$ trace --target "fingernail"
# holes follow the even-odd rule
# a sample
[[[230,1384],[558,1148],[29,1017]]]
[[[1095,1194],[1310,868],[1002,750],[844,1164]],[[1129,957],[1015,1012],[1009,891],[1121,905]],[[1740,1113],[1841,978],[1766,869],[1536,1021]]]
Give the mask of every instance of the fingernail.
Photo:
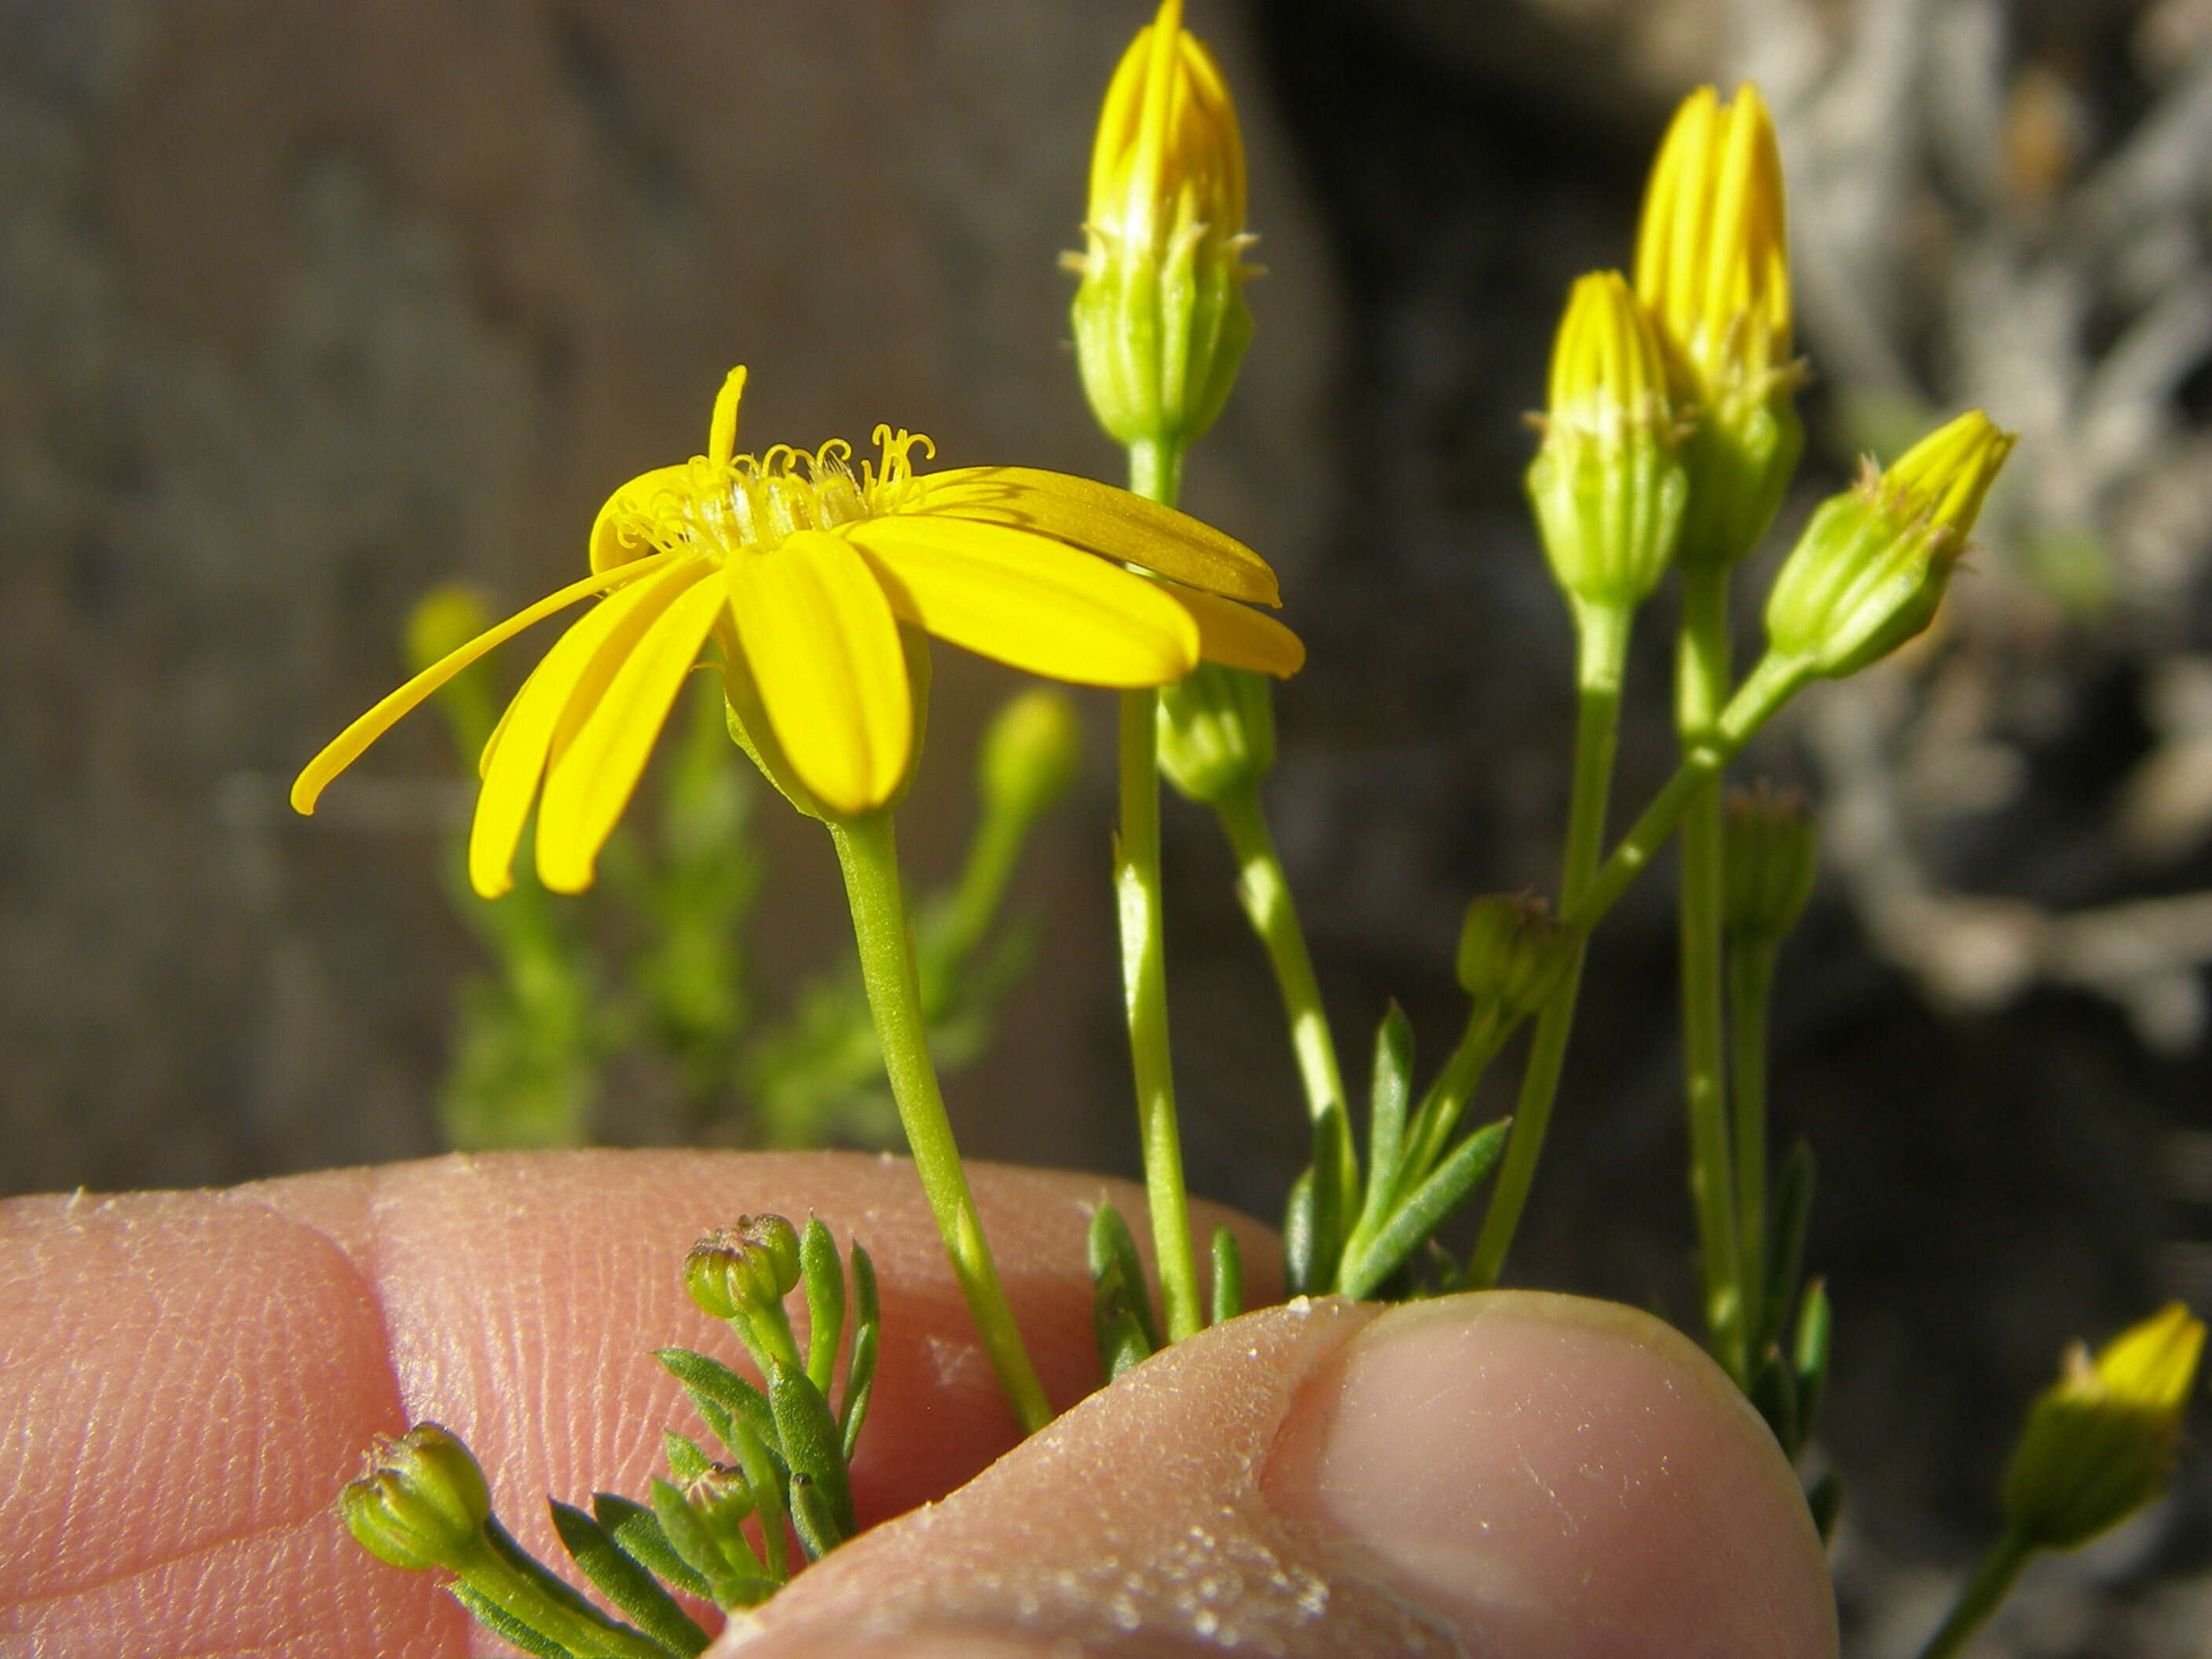
[[[1328,1358],[1298,1392],[1272,1449],[1261,1485],[1273,1512],[1345,1569],[1371,1577],[1453,1625],[1470,1646],[1530,1656],[1719,1654],[1800,1659],[1836,1652],[1837,1633],[1824,1557],[1794,1474],[1759,1417],[1710,1359],[1669,1326],[1619,1304],[1528,1292],[1490,1292],[1415,1304],[1382,1315]]]

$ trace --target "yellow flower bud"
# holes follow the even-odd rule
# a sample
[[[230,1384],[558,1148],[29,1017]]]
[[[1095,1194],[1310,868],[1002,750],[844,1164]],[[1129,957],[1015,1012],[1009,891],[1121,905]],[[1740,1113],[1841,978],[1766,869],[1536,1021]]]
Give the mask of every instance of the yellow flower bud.
[[[1205,662],[1187,678],[1160,690],[1158,731],[1159,765],[1164,775],[1184,797],[1203,805],[1217,805],[1234,793],[1257,785],[1271,769],[1275,757],[1275,732],[1270,684],[1259,674]]]
[[[1724,927],[1734,936],[1770,942],[1778,942],[1794,928],[1813,892],[1818,870],[1818,828],[1802,795],[1794,791],[1771,792],[1762,783],[1756,790],[1730,791],[1724,821],[1725,853]]]
[[[1923,441],[1887,471],[1875,471],[1870,462],[1858,484],[1822,503],[1777,577],[1765,611],[1770,643],[1776,654],[1806,663],[1817,674],[1836,678],[1856,672],[1922,631],[1932,621],[1986,493],[2015,441],[1977,410],[1959,416]]]
[[[1678,397],[1697,421],[1686,454],[1691,484],[1680,555],[1686,563],[1729,563],[1746,553],[1771,521],[1802,449],[1802,435],[1790,398],[1802,374],[1791,356],[1791,305],[1782,172],[1771,119],[1755,88],[1747,85],[1727,104],[1708,86],[1686,99],[1669,126],[1647,188],[1637,249],[1635,288],[1653,314],[1668,348]]]
[[[1083,277],[1073,309],[1073,337],[1086,392],[1100,425],[1118,441],[1181,447],[1197,438],[1217,417],[1229,394],[1253,325],[1240,290],[1251,269],[1243,264],[1246,177],[1243,142],[1230,92],[1211,54],[1181,27],[1181,0],[1164,0],[1152,24],[1138,33],[1110,83],[1095,138],[1085,252],[1065,261]]]
[[[2192,1392],[2207,1328],[2178,1302],[2118,1336],[2093,1358],[2079,1343],[2066,1354],[2060,1379],[2035,1402],[2007,1470],[2002,1504],[2008,1528],[2022,1542],[2037,1548],[2070,1549],[2115,1525],[2159,1495],[2170,1478],[2181,1418]]]
[[[1526,480],[1547,556],[1560,587],[1580,604],[1631,610],[1648,597],[1673,557],[1688,486],[1679,452],[1683,430],[1672,409],[1661,341],[1649,314],[1620,274],[1607,271],[1586,275],[1574,284],[1553,347],[1547,412],[1539,422],[1543,435]]]
[[[1543,899],[1527,896],[1487,896],[1473,900],[1466,911],[1457,952],[1457,975],[1463,988],[1478,1005],[1490,1005],[1509,1018],[1519,1018],[1539,1011],[1559,988],[1573,964],[1581,938],[1576,930],[1552,916]]]
[[[344,1486],[338,1501],[341,1515],[359,1544],[382,1560],[411,1571],[441,1565],[454,1571],[483,1546],[483,1528],[491,1514],[491,1501],[483,1472],[464,1443],[434,1423],[422,1423],[398,1438],[380,1441],[362,1476]]]

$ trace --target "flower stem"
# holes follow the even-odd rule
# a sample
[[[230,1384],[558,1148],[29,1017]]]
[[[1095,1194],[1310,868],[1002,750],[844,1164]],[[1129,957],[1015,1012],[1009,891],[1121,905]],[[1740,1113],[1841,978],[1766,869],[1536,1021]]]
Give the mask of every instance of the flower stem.
[[[1632,613],[1627,609],[1581,605],[1576,610],[1578,645],[1578,714],[1566,851],[1562,882],[1562,909],[1571,916],[1597,874],[1603,842],[1617,738],[1622,681]],[[1469,1281],[1475,1289],[1496,1285],[1526,1205],[1564,1069],[1586,947],[1578,947],[1565,982],[1542,1010],[1531,1042],[1510,1138],[1469,1267]]]
[[[1745,1304],[1740,1265],[1725,1092],[1723,919],[1724,872],[1722,803],[1717,781],[1697,792],[1687,806],[1680,830],[1680,951],[1685,1091],[1690,1150],[1690,1184],[1698,1229],[1709,1345],[1741,1384],[1747,1380],[1743,1326]],[[1711,745],[1729,688],[1728,566],[1715,562],[1685,566],[1676,681],[1676,725],[1684,757]]]
[[[1202,1318],[1182,1159],[1170,1044],[1164,970],[1157,734],[1158,692],[1147,688],[1120,694],[1121,822],[1114,848],[1126,1006],[1148,1200],[1169,1342],[1180,1340],[1201,1328]]]
[[[1747,1368],[1757,1366],[1761,1349],[1778,1334],[1759,1329],[1766,1301],[1767,1103],[1768,1019],[1778,945],[1771,939],[1739,937],[1729,943],[1727,961],[1729,994],[1728,1029],[1730,1048],[1737,1243]]]
[[[1052,1414],[1000,1281],[964,1172],[929,1052],[908,926],[898,872],[892,814],[886,810],[829,824],[846,884],[865,983],[893,1094],[923,1188],[988,1355],[1024,1431],[1034,1433]]]
[[[1920,1659],[1953,1659],[2001,1605],[2034,1553],[2033,1547],[2008,1530],[1984,1558],[1944,1623],[1921,1651]]]
[[[471,1590],[511,1619],[574,1654],[596,1659],[665,1659],[665,1649],[640,1632],[625,1628],[616,1628],[562,1604],[537,1579],[544,1578],[562,1590],[565,1589],[534,1561],[526,1573],[484,1537],[465,1559],[454,1564],[456,1577]]]
[[[1256,787],[1246,785],[1218,800],[1216,811],[1239,865],[1239,896],[1251,924],[1267,952],[1289,1022],[1293,1050],[1311,1118],[1318,1120],[1329,1107],[1345,1105],[1346,1095],[1338,1057],[1296,906]]]

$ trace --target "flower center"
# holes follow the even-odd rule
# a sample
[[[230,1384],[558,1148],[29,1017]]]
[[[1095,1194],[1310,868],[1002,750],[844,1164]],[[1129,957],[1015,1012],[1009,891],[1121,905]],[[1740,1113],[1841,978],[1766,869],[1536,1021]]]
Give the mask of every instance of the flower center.
[[[933,457],[935,445],[925,435],[878,426],[872,435],[881,448],[880,460],[852,465],[850,444],[832,438],[812,453],[779,444],[757,457],[741,453],[724,461],[698,455],[652,493],[630,502],[615,521],[624,540],[642,541],[662,551],[684,548],[726,555],[741,551],[772,552],[796,531],[831,530],[891,509],[913,475],[909,453],[919,446]]]

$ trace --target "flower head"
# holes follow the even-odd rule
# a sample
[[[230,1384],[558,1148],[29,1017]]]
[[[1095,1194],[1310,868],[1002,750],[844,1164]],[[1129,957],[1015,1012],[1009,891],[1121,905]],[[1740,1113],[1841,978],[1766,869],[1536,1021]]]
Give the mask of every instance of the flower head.
[[[537,865],[549,889],[580,891],[633,790],[684,678],[708,649],[725,675],[737,735],[794,803],[823,817],[856,817],[894,801],[904,787],[918,744],[922,636],[929,634],[1030,672],[1073,683],[1134,688],[1176,681],[1203,658],[1276,674],[1294,673],[1304,659],[1296,635],[1243,603],[1277,604],[1273,574],[1249,549],[1193,519],[1103,484],[1031,468],[983,466],[922,474],[913,458],[934,453],[926,436],[878,427],[879,458],[855,465],[842,440],[809,453],[779,445],[757,457],[733,453],[744,371],[732,371],[715,404],[707,454],[643,474],[614,491],[592,526],[589,574],[501,623],[421,672],[356,720],[304,769],[291,793],[295,809],[309,813],[324,787],[398,720],[491,648],[562,608],[604,594],[553,646],[513,700],[485,747],[469,859],[472,884],[488,897],[506,890],[523,823],[538,801]]]
[[[363,1474],[341,1491],[338,1508],[350,1531],[365,1549],[392,1565],[416,1570],[435,1565],[454,1567],[483,1547],[483,1528],[491,1513],[490,1496],[480,1468],[462,1441],[434,1423],[422,1423],[396,1438],[380,1438]]]
[[[1858,484],[1821,504],[1778,574],[1767,601],[1766,621],[1771,645],[1778,654],[1806,662],[1818,674],[1836,678],[1856,672],[1919,633],[1932,621],[1984,500],[2015,441],[1978,410],[1960,416],[1926,438],[1887,471],[1876,471],[1870,462]]]
[[[1692,483],[1680,553],[1685,562],[1729,563],[1747,551],[1771,520],[1802,447],[1802,434],[1790,400],[1801,372],[1791,356],[1791,306],[1782,173],[1771,119],[1755,88],[1747,85],[1727,104],[1709,87],[1698,89],[1679,108],[1662,143],[1647,188],[1637,247],[1635,285],[1665,340],[1679,398],[1696,421],[1686,458]]]
[[[1632,609],[1645,599],[1663,574],[1674,551],[1687,487],[1679,451],[1683,428],[1671,404],[1662,342],[1645,307],[1620,273],[1588,274],[1575,283],[1554,343],[1547,410],[1539,422],[1543,436],[1526,479],[1548,558],[1561,587],[1579,603]]]
[[[1455,962],[1459,981],[1480,1011],[1491,1010],[1514,1019],[1535,1012],[1552,999],[1572,969],[1582,940],[1579,933],[1553,915],[1544,900],[1532,896],[1491,895],[1472,900],[1464,915]]]
[[[1225,81],[1207,50],[1181,27],[1182,0],[1164,0],[1154,20],[1131,42],[1109,86],[1095,138],[1084,253],[1067,259],[1084,278],[1072,312],[1079,360],[1093,411],[1106,431],[1121,442],[1188,443],[1211,425],[1226,400],[1252,328],[1240,289],[1250,271],[1241,258],[1245,246],[1246,171],[1241,132]]]
[[[2004,1478],[2004,1508],[2008,1524],[2024,1541],[2041,1548],[2074,1548],[2124,1519],[2159,1494],[2171,1474],[2180,1420],[2194,1388],[2207,1328],[2178,1302],[2118,1336],[2094,1358],[2078,1343],[2066,1355],[2059,1380],[2034,1403]]]

